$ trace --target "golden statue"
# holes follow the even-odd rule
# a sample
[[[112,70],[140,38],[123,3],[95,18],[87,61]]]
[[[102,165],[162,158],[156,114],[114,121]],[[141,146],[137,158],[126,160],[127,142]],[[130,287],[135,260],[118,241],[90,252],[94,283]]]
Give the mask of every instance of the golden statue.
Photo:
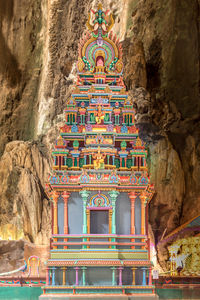
[[[94,164],[94,168],[98,170],[99,169],[104,169],[104,160],[106,156],[106,154],[102,153],[100,153],[100,147],[98,147],[98,152],[96,153],[92,153],[92,156],[94,160],[93,162]]]
[[[101,124],[101,122],[104,118],[105,117],[105,113],[103,111],[102,113],[102,108],[100,104],[98,107],[98,111],[95,112],[96,119],[95,117],[95,119],[97,124]]]

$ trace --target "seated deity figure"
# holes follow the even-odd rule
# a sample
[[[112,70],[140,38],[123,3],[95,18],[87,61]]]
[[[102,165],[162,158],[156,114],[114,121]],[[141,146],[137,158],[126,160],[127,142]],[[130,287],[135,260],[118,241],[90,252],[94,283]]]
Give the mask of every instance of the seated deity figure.
[[[95,113],[96,118],[95,119],[97,124],[101,124],[102,120],[104,120],[105,114],[106,113],[102,112],[102,108],[100,104],[98,107],[98,109]]]
[[[92,153],[92,156],[94,160],[93,162],[95,170],[96,169],[104,169],[104,160],[106,156],[106,154],[102,153],[101,155],[100,151],[100,148],[98,148],[98,152],[96,153]]]

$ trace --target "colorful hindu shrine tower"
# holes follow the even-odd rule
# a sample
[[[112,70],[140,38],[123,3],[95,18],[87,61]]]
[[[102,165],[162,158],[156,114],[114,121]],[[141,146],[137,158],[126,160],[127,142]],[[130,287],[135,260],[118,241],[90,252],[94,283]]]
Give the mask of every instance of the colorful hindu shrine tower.
[[[49,179],[47,191],[52,202],[52,239],[49,259],[47,263],[47,278],[42,297],[71,296],[97,294],[115,296],[120,295],[137,297],[141,294],[149,298],[154,297],[154,287],[152,283],[149,239],[148,234],[148,211],[147,206],[153,195],[153,189],[150,185],[146,163],[147,152],[144,144],[138,135],[138,130],[135,126],[134,119],[133,99],[129,98],[123,80],[122,46],[110,30],[114,22],[112,16],[99,5],[97,11],[91,10],[92,20],[89,15],[87,26],[90,32],[85,32],[79,44],[77,68],[77,81],[70,99],[66,100],[65,119],[65,125],[60,130],[60,135],[56,142],[53,153],[54,163],[53,172]]]

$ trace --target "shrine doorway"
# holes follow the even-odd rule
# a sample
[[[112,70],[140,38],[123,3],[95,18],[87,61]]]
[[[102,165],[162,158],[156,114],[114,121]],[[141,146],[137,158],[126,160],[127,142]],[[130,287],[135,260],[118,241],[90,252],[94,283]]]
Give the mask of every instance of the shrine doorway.
[[[90,210],[90,233],[93,234],[109,234],[109,211],[107,210]]]

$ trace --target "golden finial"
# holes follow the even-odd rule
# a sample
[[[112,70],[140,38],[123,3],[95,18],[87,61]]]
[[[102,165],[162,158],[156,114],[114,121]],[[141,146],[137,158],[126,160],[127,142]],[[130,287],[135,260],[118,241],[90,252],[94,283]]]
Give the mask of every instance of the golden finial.
[[[98,10],[102,10],[102,4],[100,2],[98,5]]]

